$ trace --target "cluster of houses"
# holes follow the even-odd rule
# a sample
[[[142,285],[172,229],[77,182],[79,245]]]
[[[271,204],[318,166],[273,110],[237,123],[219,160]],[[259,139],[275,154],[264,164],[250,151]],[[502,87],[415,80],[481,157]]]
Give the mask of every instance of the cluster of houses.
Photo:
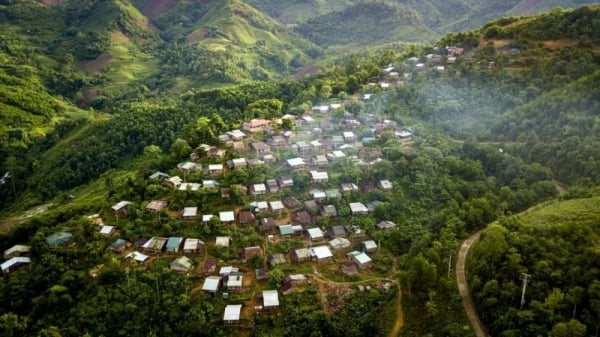
[[[270,240],[300,239],[304,244],[285,253],[268,254],[261,246],[242,247],[238,253],[240,263],[246,264],[255,254],[266,258],[266,266],[255,269],[253,275],[256,280],[266,279],[270,267],[286,263],[293,265],[307,263],[326,264],[342,257],[338,270],[347,275],[354,275],[372,266],[372,257],[379,249],[377,242],[368,238],[361,227],[345,225],[334,225],[324,229],[315,225],[315,216],[338,218],[337,200],[360,191],[358,183],[344,182],[333,186],[327,169],[330,164],[345,158],[355,165],[365,168],[381,160],[376,149],[367,146],[384,132],[389,132],[402,141],[412,140],[413,130],[401,128],[393,121],[366,114],[359,119],[345,110],[343,120],[334,122],[327,117],[332,110],[345,109],[345,103],[316,104],[309,113],[300,116],[286,115],[280,120],[255,119],[243,123],[241,129],[232,130],[219,135],[216,140],[217,146],[202,144],[190,155],[190,159],[177,165],[178,175],[172,176],[163,172],[156,172],[148,178],[170,188],[185,191],[208,189],[220,191],[220,197],[227,200],[233,187],[248,195],[252,201],[249,208],[203,213],[195,206],[184,207],[180,214],[182,220],[204,224],[217,221],[224,226],[251,226]],[[206,243],[199,239],[181,236],[141,238],[134,242],[112,237],[119,231],[115,226],[106,225],[99,214],[90,216],[90,220],[97,224],[99,233],[104,239],[113,239],[109,246],[113,252],[139,264],[149,264],[159,253],[173,258],[169,268],[179,272],[191,274],[195,271],[204,277],[201,289],[210,294],[243,292],[251,282],[240,268],[223,264],[217,272],[218,260],[206,255],[207,244],[230,249],[231,237],[218,235],[214,242]],[[283,174],[267,178],[263,182],[244,185],[221,186],[223,176],[227,171],[250,168],[256,165],[279,165]],[[271,310],[279,307],[279,294],[286,294],[308,280],[304,274],[291,274],[286,276],[280,290],[265,290],[258,294],[262,303],[261,310]],[[2,271],[7,274],[32,261],[26,255],[30,247],[18,245],[5,251]],[[273,194],[294,187],[293,171],[306,171],[312,182],[310,189],[299,199],[288,194]],[[373,211],[379,202],[375,200],[366,204],[358,201],[347,203],[352,216],[366,215]],[[226,305],[223,317],[224,324],[236,324],[240,322],[241,304]],[[74,238],[70,232],[58,232],[46,238],[50,248],[68,243]],[[168,199],[149,200],[145,207],[146,214],[160,214],[169,204]],[[123,200],[111,206],[115,218],[126,217],[130,211],[131,202]],[[291,119],[298,128],[306,131],[277,131],[282,119]],[[394,187],[391,181],[383,179],[368,185],[372,189],[390,190]],[[376,226],[379,230],[386,231],[397,227],[392,221],[381,221]],[[399,76],[392,65],[382,71],[389,79]],[[202,264],[196,265],[195,260],[202,252],[205,257]],[[372,98],[372,94],[363,94],[362,100],[367,101]],[[193,178],[196,172],[202,172],[202,180]],[[273,218],[273,214],[279,214],[284,223]],[[201,158],[208,158],[209,165],[200,163]],[[454,50],[451,57],[461,55],[460,50]]]

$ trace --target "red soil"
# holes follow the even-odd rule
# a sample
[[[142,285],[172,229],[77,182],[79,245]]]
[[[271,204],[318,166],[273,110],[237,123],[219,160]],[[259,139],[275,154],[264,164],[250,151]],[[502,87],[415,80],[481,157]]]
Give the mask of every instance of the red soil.
[[[97,58],[93,60],[83,61],[80,62],[81,67],[83,68],[90,74],[98,72],[105,70],[108,65],[112,59],[112,56],[106,52],[102,52]]]

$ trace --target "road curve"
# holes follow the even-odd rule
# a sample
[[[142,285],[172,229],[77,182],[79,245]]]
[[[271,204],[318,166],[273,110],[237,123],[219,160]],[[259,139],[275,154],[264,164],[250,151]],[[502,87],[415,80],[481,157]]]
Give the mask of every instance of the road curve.
[[[469,249],[479,238],[483,230],[481,230],[474,234],[464,241],[460,249],[456,265],[456,273],[458,289],[463,301],[464,308],[472,329],[476,336],[477,337],[489,337],[489,336],[478,315],[470,291],[467,280],[466,265],[466,261]]]

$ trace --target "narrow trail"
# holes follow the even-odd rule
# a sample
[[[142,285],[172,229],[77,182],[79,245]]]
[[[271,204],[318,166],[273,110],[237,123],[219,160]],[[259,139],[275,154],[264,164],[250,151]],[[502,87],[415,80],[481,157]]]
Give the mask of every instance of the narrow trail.
[[[464,241],[460,249],[456,265],[456,271],[457,283],[460,295],[462,297],[465,311],[473,331],[476,337],[489,337],[489,336],[478,315],[467,281],[466,264],[466,260],[469,250],[472,246],[479,238],[483,230],[480,230]]]
[[[394,284],[398,286],[398,293],[396,303],[396,316],[393,327],[388,336],[391,337],[396,337],[399,335],[400,331],[404,325],[404,314],[402,306],[402,292],[399,281],[391,277],[380,277],[354,282],[338,282],[327,279],[320,274],[313,274],[312,279],[316,282],[321,294],[323,294],[322,301],[325,302],[323,287],[324,284],[331,284],[348,286],[352,285],[365,284],[384,281]],[[391,274],[395,276],[397,272],[396,267],[396,261],[394,261],[393,268]]]

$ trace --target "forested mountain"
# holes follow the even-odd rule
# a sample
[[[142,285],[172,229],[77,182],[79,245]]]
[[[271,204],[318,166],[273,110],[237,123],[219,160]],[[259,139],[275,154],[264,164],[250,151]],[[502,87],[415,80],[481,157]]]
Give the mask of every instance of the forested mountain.
[[[364,56],[350,55],[333,63],[321,62],[322,72],[294,80],[290,75],[315,61],[335,41],[366,43],[377,36],[352,31],[350,16],[379,35],[391,24],[400,35],[428,21],[404,5],[385,2],[331,1],[336,10],[326,10],[325,1],[310,2],[326,20],[307,17],[292,31],[241,1],[69,1],[0,1],[0,105],[2,121],[0,128],[0,251],[18,244],[30,245],[30,265],[6,272],[0,280],[0,332],[10,336],[338,336],[382,336],[399,331],[401,336],[472,336],[454,280],[452,262],[463,238],[501,218],[484,236],[471,264],[475,296],[492,335],[518,336],[516,325],[531,336],[586,330],[592,337],[596,311],[597,252],[579,245],[579,240],[595,244],[597,215],[583,212],[596,204],[600,183],[600,144],[598,110],[600,103],[600,8],[596,6],[491,21],[475,31],[448,34],[433,45],[415,43],[398,50],[377,49]],[[270,239],[261,224],[269,218],[278,225],[292,224],[331,233],[343,226],[351,246],[334,252],[331,261],[271,264],[271,256],[318,245],[304,235],[282,234],[277,226]],[[555,226],[533,225],[534,238],[550,238],[535,246],[526,218],[509,218],[537,204],[569,197],[568,224],[553,214],[542,220]],[[203,270],[213,259],[219,267],[238,266],[247,281],[239,292],[205,292],[202,281],[219,272]],[[204,244],[202,252],[180,253],[143,245],[150,238],[196,238]],[[548,282],[534,283],[527,309],[514,308],[515,272],[532,272]],[[371,264],[349,276],[356,255],[367,238],[377,244]],[[243,304],[240,326],[223,326],[223,313],[228,304]],[[262,311],[263,290],[282,290],[280,309]],[[183,255],[191,256],[191,272],[175,272],[170,264]],[[289,293],[289,275],[306,275],[310,281]],[[138,249],[152,255],[141,265],[124,256]],[[295,196],[297,204],[275,212],[273,202]],[[575,282],[566,255],[587,271]],[[50,240],[59,230],[73,234],[64,246]],[[259,247],[263,254],[245,260],[241,253],[248,247]],[[237,222],[228,225],[220,215],[233,210]],[[123,252],[113,249],[117,238],[131,243]],[[110,238],[99,232],[99,223],[114,227]],[[381,28],[362,13],[377,12]],[[294,186],[280,187],[277,179],[290,177]],[[198,217],[185,219],[185,208],[197,209]],[[217,246],[216,237],[228,237],[229,248]],[[302,159],[307,168],[293,168],[289,160]],[[246,129],[248,137],[234,141],[237,129]],[[504,12],[520,5],[496,3]],[[262,130],[250,131],[254,122],[266,123]],[[269,159],[263,152],[265,144],[274,146]],[[564,249],[559,258],[545,252]],[[507,242],[494,251],[496,238]],[[502,264],[502,276],[490,268]],[[268,194],[254,193],[269,184]],[[335,22],[350,33],[332,29]],[[252,220],[241,224],[240,212]],[[355,213],[356,202],[367,208]],[[436,7],[451,16],[451,8]],[[561,246],[551,242],[561,235]],[[155,212],[150,204],[164,205]],[[298,34],[311,35],[312,43]],[[244,157],[245,167],[235,166]],[[545,263],[531,262],[543,256]],[[433,6],[432,0],[418,5]]]
[[[561,1],[517,0],[498,1],[488,0],[393,0],[380,1],[358,0],[306,1],[288,0],[284,1],[268,0],[247,0],[247,2],[269,14],[280,22],[288,24],[303,24],[308,21],[315,22],[322,21],[326,18],[340,17],[345,10],[358,5],[362,6],[376,4],[380,6],[395,4],[402,6],[405,11],[416,13],[429,29],[443,34],[449,31],[458,31],[475,28],[490,20],[504,16],[514,16],[531,14],[549,10],[555,7],[575,7],[589,4],[598,3],[598,1],[572,0]],[[412,36],[398,34],[393,36],[400,41]],[[360,23],[354,27],[354,31],[363,31],[363,27]],[[382,12],[365,12],[374,15],[382,15]],[[388,26],[392,31],[394,26]],[[388,36],[378,36],[382,39]]]

